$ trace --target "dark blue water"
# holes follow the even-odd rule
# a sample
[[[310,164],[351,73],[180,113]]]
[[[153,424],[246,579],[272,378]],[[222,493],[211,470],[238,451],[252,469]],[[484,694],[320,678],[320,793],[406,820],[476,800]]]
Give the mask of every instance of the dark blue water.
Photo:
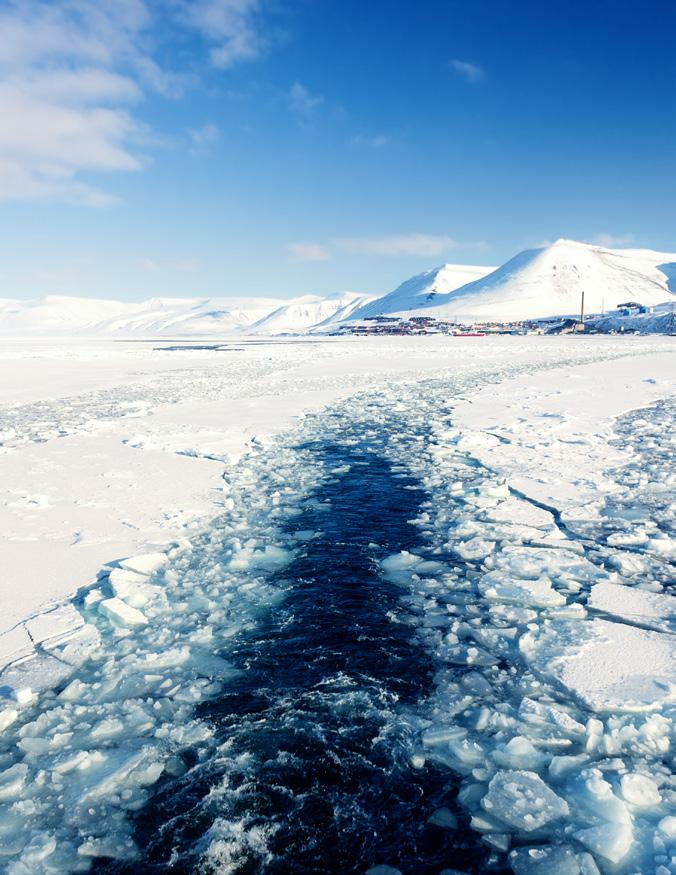
[[[202,852],[220,835],[226,847],[214,869],[242,873],[362,873],[375,864],[387,864],[418,875],[452,867],[470,872],[483,872],[486,854],[468,828],[454,833],[426,823],[430,814],[442,805],[454,808],[455,787],[452,775],[433,766],[417,771],[408,764],[417,727],[412,714],[432,690],[435,665],[419,640],[400,600],[401,591],[378,575],[378,560],[395,551],[415,548],[416,530],[406,522],[417,514],[424,495],[412,480],[393,472],[382,455],[337,445],[309,448],[328,471],[347,464],[351,468],[324,481],[302,514],[294,518],[293,530],[319,531],[278,582],[289,593],[249,634],[240,634],[226,658],[243,670],[220,697],[201,706],[200,713],[216,726],[221,749],[206,762],[193,762],[185,775],[167,780],[135,821],[135,837],[143,852],[143,861],[97,867],[99,873],[199,872]]]

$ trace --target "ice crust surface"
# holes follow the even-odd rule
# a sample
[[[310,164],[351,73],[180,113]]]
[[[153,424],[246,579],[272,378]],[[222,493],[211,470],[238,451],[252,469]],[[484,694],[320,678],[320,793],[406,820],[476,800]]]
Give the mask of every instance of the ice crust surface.
[[[486,847],[486,871],[564,875],[672,871],[676,850],[675,793],[671,768],[673,656],[672,538],[674,490],[673,406],[666,402],[623,416],[616,425],[618,439],[632,444],[631,462],[610,474],[616,488],[597,502],[561,516],[530,501],[472,458],[473,439],[453,425],[453,398],[488,380],[496,381],[519,371],[516,363],[502,368],[417,381],[384,383],[380,394],[365,393],[299,425],[294,434],[257,448],[224,475],[230,501],[215,524],[163,552],[130,557],[54,617],[56,626],[30,621],[41,649],[30,661],[9,667],[0,681],[0,869],[12,875],[88,871],[95,862],[110,859],[133,866],[144,858],[134,833],[135,814],[151,804],[158,787],[216,754],[226,757],[228,742],[196,708],[224,693],[235,672],[229,657],[241,634],[254,627],[288,594],[283,573],[316,533],[287,531],[318,485],[341,473],[315,467],[306,448],[314,440],[371,443],[400,474],[414,477],[427,495],[414,525],[420,546],[385,557],[380,566],[383,577],[398,586],[403,614],[390,620],[409,623],[435,664],[434,694],[391,719],[414,727],[408,753],[412,770],[439,768],[448,773],[449,792],[425,813],[432,827],[451,832],[472,830]],[[265,865],[268,834],[260,824],[217,818],[196,852],[205,871],[233,872],[249,859]],[[37,663],[48,683],[37,691],[31,685]],[[228,786],[214,787],[210,800],[228,797]],[[384,860],[369,872],[399,871]]]

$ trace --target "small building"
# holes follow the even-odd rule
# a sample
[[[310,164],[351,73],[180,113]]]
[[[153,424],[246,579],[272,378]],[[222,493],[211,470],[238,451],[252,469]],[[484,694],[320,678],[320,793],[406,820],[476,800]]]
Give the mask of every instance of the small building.
[[[563,320],[559,323],[547,329],[545,333],[549,335],[583,333],[585,330],[585,323],[577,319],[572,318],[568,318]]]

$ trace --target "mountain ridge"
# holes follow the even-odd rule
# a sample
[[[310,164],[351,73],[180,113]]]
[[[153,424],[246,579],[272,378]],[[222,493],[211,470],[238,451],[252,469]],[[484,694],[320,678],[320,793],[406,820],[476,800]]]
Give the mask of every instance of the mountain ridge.
[[[445,264],[410,277],[386,295],[373,297],[350,291],[327,296],[305,295],[291,299],[227,297],[152,298],[136,303],[53,294],[28,300],[0,299],[0,336],[199,336],[256,334],[265,335],[325,333],[358,320],[380,316],[427,316],[444,321],[471,323],[484,321],[505,322],[578,315],[584,290],[586,314],[602,313],[630,300],[651,307],[676,298],[676,254],[646,249],[613,249],[561,238],[553,243],[520,252],[498,268],[469,265]]]

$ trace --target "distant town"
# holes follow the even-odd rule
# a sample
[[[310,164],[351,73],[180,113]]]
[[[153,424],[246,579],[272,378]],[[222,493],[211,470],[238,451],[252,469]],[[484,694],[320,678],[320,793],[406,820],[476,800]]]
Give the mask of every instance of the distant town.
[[[635,302],[626,302],[618,305],[616,309],[607,313],[576,317],[550,317],[533,320],[518,320],[507,322],[488,321],[469,324],[447,321],[429,316],[391,316],[379,315],[340,324],[331,334],[335,336],[353,335],[362,336],[385,335],[443,335],[473,337],[492,335],[549,335],[582,333],[627,334],[639,334],[654,330],[653,322],[657,317],[662,323],[663,333],[676,334],[674,322],[673,305],[668,309],[651,307]]]

